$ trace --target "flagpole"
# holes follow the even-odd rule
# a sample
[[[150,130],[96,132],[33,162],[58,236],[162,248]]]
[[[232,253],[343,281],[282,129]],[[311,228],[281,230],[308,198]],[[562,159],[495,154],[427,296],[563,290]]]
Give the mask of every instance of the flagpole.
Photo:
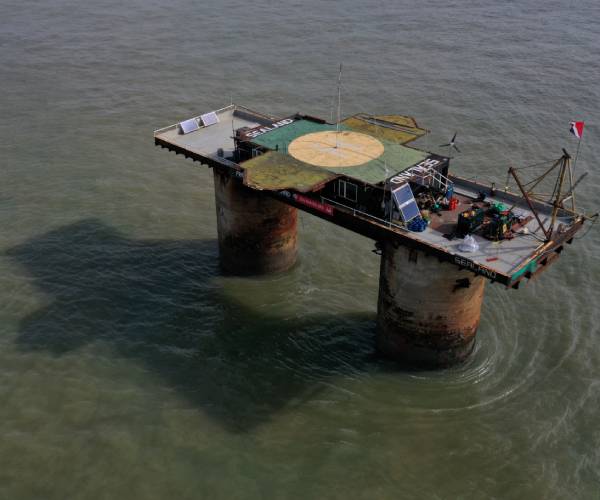
[[[336,133],[336,141],[335,148],[338,148],[339,142],[339,129],[341,117],[341,88],[342,68],[342,64],[341,62],[339,67],[338,82],[338,105],[337,110]]]
[[[582,139],[582,135],[579,139],[574,162],[573,166],[573,170],[575,168],[579,152],[580,148],[581,141]]]
[[[568,167],[569,178],[571,197],[571,203],[573,212],[577,211],[576,210],[575,201],[575,196],[573,182],[573,170],[575,165],[571,166],[571,163],[569,159],[566,159]],[[579,148],[579,144],[578,147],[577,152],[578,154]],[[580,139],[579,143],[582,140]],[[576,163],[576,158],[575,161]]]
[[[577,150],[575,153],[575,159],[573,162],[573,167],[571,167],[571,162],[569,162],[569,181],[571,185],[571,206],[575,212],[575,192],[573,188],[573,172],[577,164],[577,158],[579,158],[579,149],[581,146],[581,139],[583,139],[583,127],[579,136],[579,140],[577,143]]]

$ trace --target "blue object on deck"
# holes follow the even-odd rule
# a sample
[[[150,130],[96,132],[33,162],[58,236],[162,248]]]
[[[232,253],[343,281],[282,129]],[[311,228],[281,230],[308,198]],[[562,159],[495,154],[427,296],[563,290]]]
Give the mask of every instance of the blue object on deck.
[[[426,228],[427,227],[427,223],[424,219],[420,217],[416,217],[408,224],[408,228],[410,231],[417,232],[423,232]]]

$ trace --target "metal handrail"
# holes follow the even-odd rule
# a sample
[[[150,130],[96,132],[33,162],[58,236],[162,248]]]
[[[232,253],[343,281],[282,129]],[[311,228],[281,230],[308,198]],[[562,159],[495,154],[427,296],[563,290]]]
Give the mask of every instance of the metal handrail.
[[[158,129],[154,131],[154,136],[155,136],[168,130],[178,126],[182,122],[177,122],[177,123]],[[218,109],[214,111],[216,114],[220,114],[231,109],[235,110],[236,106],[234,103],[229,105]],[[200,115],[189,118],[198,120],[202,116]],[[205,126],[201,124],[200,129],[205,128]]]
[[[425,185],[425,178],[431,178],[431,183],[427,185],[431,186],[434,182],[435,183],[439,184],[436,186],[439,190],[443,187],[446,191],[448,188],[448,184],[453,182],[449,178],[445,176],[440,172],[430,167],[426,171],[420,174],[416,174],[422,179],[423,185]]]
[[[391,228],[392,227],[405,231],[408,231],[405,227],[394,223],[389,220],[382,219],[367,213],[359,210],[353,207],[348,206],[334,200],[321,196],[321,200],[344,208],[352,212],[353,216],[355,216],[358,214],[365,217],[382,223]]]

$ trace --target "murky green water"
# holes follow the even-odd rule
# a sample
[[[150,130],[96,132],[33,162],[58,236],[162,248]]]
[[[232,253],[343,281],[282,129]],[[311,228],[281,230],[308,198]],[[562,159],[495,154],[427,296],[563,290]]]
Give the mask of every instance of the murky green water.
[[[600,135],[597,119],[600,106],[600,9],[595,2],[434,2],[427,5],[393,2],[170,2],[3,1],[0,31],[0,499],[318,498],[363,499],[419,498],[600,498],[600,341],[598,229],[576,243],[540,281],[517,292],[489,285],[475,354],[464,366],[441,372],[404,372],[373,357],[378,264],[371,242],[304,215],[300,224],[300,265],[282,276],[247,279],[224,277],[219,274],[211,172],[153,146],[152,130],[233,101],[281,116],[300,110],[329,118],[339,60],[344,62],[343,112],[409,112],[434,132],[420,145],[434,149],[456,131],[463,154],[453,162],[456,173],[503,181],[507,166],[560,156],[560,147],[576,150],[567,124],[575,118],[588,122],[576,170],[590,172],[577,197],[581,205],[598,210]]]

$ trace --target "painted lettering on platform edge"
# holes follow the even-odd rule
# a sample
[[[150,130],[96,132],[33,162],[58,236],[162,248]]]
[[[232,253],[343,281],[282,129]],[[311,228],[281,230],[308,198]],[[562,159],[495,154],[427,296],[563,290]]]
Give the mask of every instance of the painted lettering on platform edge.
[[[465,268],[470,269],[490,279],[494,279],[497,277],[497,273],[494,271],[481,266],[465,258],[459,256],[455,256],[455,263]]]
[[[269,126],[264,126],[256,128],[245,133],[246,137],[252,139],[271,131],[294,122],[294,119],[288,118],[271,123]]]
[[[326,214],[332,216],[334,212],[334,207],[330,205],[322,203],[318,201],[308,197],[298,194],[293,194],[293,199],[297,202],[311,208]]]

